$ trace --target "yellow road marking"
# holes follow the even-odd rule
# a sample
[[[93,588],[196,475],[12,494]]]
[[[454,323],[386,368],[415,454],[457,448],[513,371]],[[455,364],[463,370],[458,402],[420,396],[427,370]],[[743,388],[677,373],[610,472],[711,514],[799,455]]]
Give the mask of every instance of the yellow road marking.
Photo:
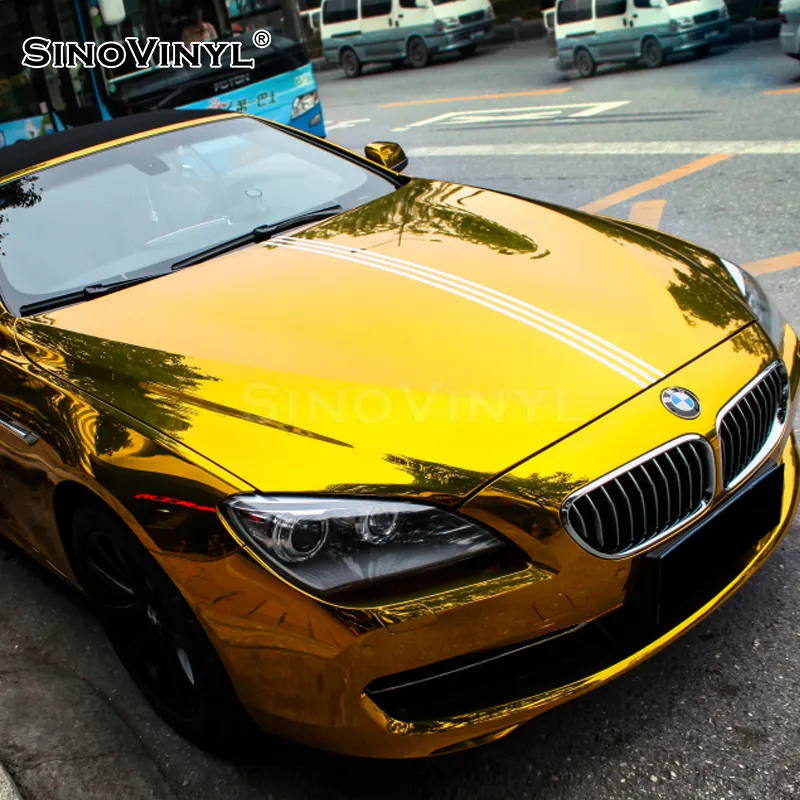
[[[639,201],[633,204],[629,216],[629,220],[635,223],[647,226],[654,229],[658,229],[665,205],[665,200],[651,200],[649,201]]]
[[[482,100],[545,95],[560,94],[570,91],[572,87],[564,87],[562,88],[546,89],[518,92],[444,98],[436,98],[420,100],[392,102],[383,104],[381,107],[393,107],[423,105],[441,103]]]
[[[755,275],[759,275],[773,272],[795,267],[800,267],[800,251],[765,259],[745,265],[745,269]]]
[[[789,94],[800,93],[800,88],[790,88],[788,89],[783,89],[763,91],[761,94],[766,95],[778,95]]]
[[[684,177],[695,173],[729,158],[733,154],[712,154],[704,157],[683,166],[647,180],[582,206],[581,210],[593,213],[604,210],[641,194],[663,186]]]

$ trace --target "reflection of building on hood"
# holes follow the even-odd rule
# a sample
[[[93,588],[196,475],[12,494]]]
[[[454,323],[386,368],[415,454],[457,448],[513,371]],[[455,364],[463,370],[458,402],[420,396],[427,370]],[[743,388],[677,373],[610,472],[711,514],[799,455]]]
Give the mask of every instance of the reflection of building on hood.
[[[26,138],[31,139],[38,137],[39,133],[39,129],[34,123],[32,119],[27,119],[24,126],[25,136]]]

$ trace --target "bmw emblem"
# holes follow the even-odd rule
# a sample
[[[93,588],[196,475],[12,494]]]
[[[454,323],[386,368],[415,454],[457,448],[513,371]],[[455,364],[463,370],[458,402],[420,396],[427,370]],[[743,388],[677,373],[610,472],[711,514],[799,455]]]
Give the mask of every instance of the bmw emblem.
[[[689,420],[697,418],[700,413],[700,404],[698,398],[691,392],[685,389],[676,387],[663,390],[661,394],[661,400],[665,408],[680,418]]]

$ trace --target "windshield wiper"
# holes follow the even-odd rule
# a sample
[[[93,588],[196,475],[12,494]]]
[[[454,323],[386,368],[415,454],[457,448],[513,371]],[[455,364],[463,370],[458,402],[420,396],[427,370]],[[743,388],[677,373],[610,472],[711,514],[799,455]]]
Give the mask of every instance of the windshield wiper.
[[[280,233],[302,225],[324,220],[337,215],[344,209],[340,204],[334,204],[302,213],[271,224],[257,227],[250,232],[219,243],[172,264],[172,270],[176,271],[203,262],[232,251],[246,245],[266,241]]]
[[[159,272],[106,283],[92,284],[75,291],[47,298],[31,303],[22,305],[19,310],[21,316],[44,312],[58,307],[109,294],[133,285],[149,281],[169,273]]]

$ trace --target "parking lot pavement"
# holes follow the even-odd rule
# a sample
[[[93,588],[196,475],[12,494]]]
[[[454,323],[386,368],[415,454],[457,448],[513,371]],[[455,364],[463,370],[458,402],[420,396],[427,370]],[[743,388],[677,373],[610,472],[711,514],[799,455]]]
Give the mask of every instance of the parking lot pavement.
[[[10,546],[0,543],[0,755],[26,798],[174,798],[198,800],[292,800],[473,798],[561,800],[641,798],[792,798],[800,793],[800,695],[798,691],[800,524],[797,519],[786,541],[760,573],[719,612],[660,655],[612,684],[541,717],[500,742],[478,750],[421,762],[367,762],[318,753],[262,737],[237,759],[209,757],[168,730],[141,699],[113,655],[84,604]],[[703,62],[688,58],[657,71],[605,69],[589,82],[553,72],[538,41],[487,51],[468,61],[452,60],[420,72],[379,70],[355,81],[324,74],[319,85],[333,140],[355,149],[374,139],[398,139],[411,152],[410,172],[523,194],[651,224],[706,245],[741,263],[755,264],[790,320],[800,327],[799,199],[798,108],[800,65],[783,56],[774,40],[719,51]],[[480,146],[478,155],[449,149]]]

